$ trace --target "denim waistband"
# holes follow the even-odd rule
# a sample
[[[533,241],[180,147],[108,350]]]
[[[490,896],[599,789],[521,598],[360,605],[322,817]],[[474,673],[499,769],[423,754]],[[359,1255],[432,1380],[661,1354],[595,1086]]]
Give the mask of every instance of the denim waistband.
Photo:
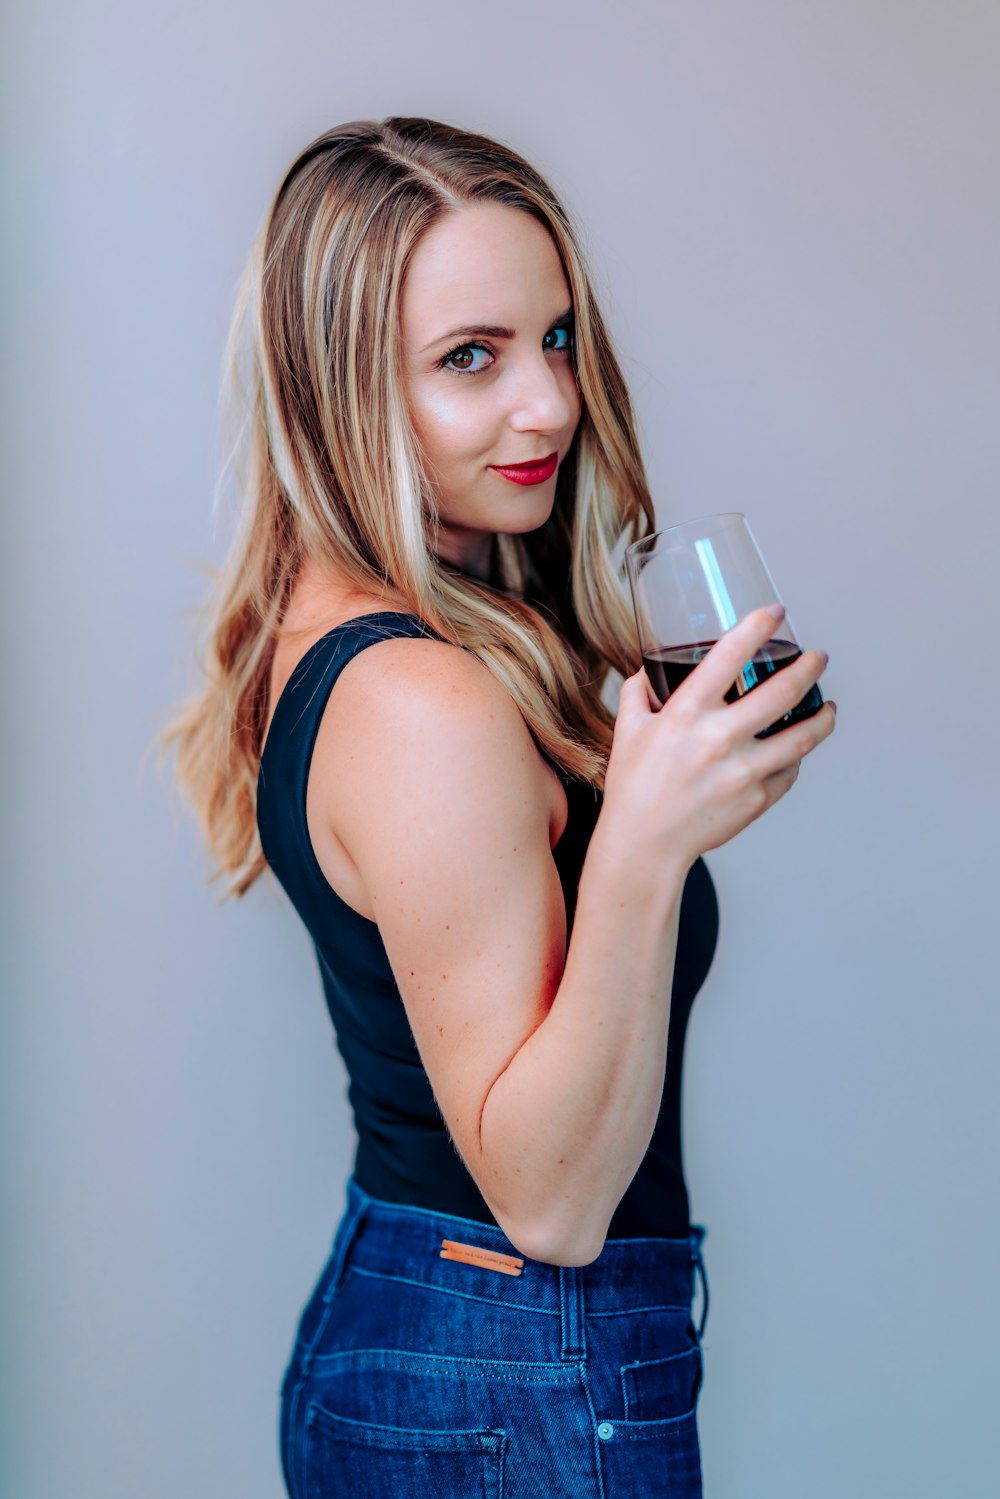
[[[522,1255],[499,1227],[445,1213],[382,1201],[367,1194],[351,1175],[347,1185],[347,1205],[337,1233],[331,1293],[348,1267],[364,1274],[389,1277],[531,1310],[559,1312],[565,1317],[570,1309],[580,1316],[607,1315],[650,1307],[691,1308],[696,1270],[702,1281],[701,1337],[708,1313],[708,1285],[700,1246],[707,1229],[693,1224],[687,1237],[608,1239],[597,1259],[585,1266],[561,1266]]]

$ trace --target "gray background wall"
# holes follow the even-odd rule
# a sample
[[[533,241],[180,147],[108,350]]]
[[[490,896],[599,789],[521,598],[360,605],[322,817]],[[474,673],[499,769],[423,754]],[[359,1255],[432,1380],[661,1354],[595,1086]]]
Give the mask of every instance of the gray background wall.
[[[344,1085],[305,936],[273,886],[218,908],[193,823],[143,753],[170,703],[193,684],[190,612],[230,533],[211,519],[220,448],[214,401],[219,359],[238,271],[279,174],[299,147],[332,122],[422,112],[501,135],[548,173],[581,224],[634,395],[662,524],[722,508],[746,511],[804,644],[827,647],[841,724],[779,807],[709,859],[723,909],[719,952],[692,1019],[685,1079],[686,1158],[695,1218],[705,1223],[711,1297],[701,1422],[708,1499],[833,1499],[842,1495],[974,1499],[998,1492],[998,1294],[996,880],[998,452],[1000,8],[983,0],[714,0],[677,4],[337,5],[69,5],[18,0],[7,18],[4,580],[5,1262],[3,1491],[19,1499],[278,1499],[277,1390],[299,1308],[330,1245],[352,1150]]]

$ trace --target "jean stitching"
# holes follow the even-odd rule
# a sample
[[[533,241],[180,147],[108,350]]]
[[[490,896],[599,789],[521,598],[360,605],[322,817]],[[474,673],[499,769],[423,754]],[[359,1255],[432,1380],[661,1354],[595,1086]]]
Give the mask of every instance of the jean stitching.
[[[697,1405],[688,1411],[673,1417],[667,1417],[650,1420],[619,1420],[615,1426],[621,1428],[619,1434],[624,1439],[647,1440],[665,1434],[669,1431],[680,1432],[686,1423],[697,1425]]]
[[[601,1444],[597,1434],[597,1419],[587,1375],[586,1360],[580,1363],[578,1367],[583,1390],[591,1420],[591,1432],[595,1469],[597,1474],[598,1490],[598,1499],[605,1499],[605,1490],[603,1479]]]
[[[561,1352],[564,1359],[576,1361],[586,1357],[586,1336],[582,1278],[577,1267],[560,1267],[559,1283],[562,1324]]]
[[[299,1442],[296,1427],[296,1420],[301,1396],[304,1386],[304,1377],[300,1374],[297,1378],[292,1392],[286,1438],[290,1450],[288,1463],[289,1477],[292,1483],[291,1499],[300,1499],[302,1488],[299,1464],[295,1461],[297,1454],[301,1463],[303,1459],[303,1444]]]
[[[343,1225],[343,1235],[328,1286],[324,1295],[322,1312],[313,1336],[308,1345],[301,1350],[300,1365],[303,1376],[307,1375],[326,1330],[346,1277],[347,1259],[366,1215],[367,1208],[362,1204],[352,1221],[346,1221]]]
[[[629,1398],[626,1376],[629,1371],[670,1363],[685,1358],[689,1358],[692,1354],[696,1355],[699,1382],[696,1389],[692,1411],[697,1407],[702,1365],[701,1345],[697,1345],[663,1357],[643,1360],[634,1360],[620,1366],[620,1380],[625,1421],[631,1424],[641,1425],[650,1423],[635,1420],[630,1414],[630,1407],[632,1403]],[[687,1412],[678,1417],[662,1419],[669,1420],[681,1420]]]
[[[449,1296],[453,1296],[511,1310],[560,1317],[560,1308],[546,1308],[527,1305],[521,1302],[475,1295],[474,1293],[446,1287],[434,1282],[369,1270],[357,1265],[351,1265],[350,1273],[365,1277],[415,1286]]]
[[[593,1310],[588,1306],[587,1318],[629,1316],[637,1313],[660,1312],[690,1312],[691,1301],[680,1303],[667,1303],[631,1306],[606,1310]]]
[[[550,1316],[561,1316],[560,1308],[535,1306],[519,1301],[481,1296],[434,1282],[371,1270],[353,1263],[347,1270],[347,1274],[417,1286],[432,1291],[510,1310]],[[652,1312],[691,1312],[691,1298],[687,1302],[647,1304],[602,1310],[587,1309],[587,1317],[616,1317]]]
[[[330,1364],[339,1363],[347,1374],[356,1368],[356,1355],[373,1354],[378,1356],[370,1366],[375,1369],[389,1368],[405,1373],[425,1373],[460,1379],[495,1379],[502,1382],[535,1383],[545,1385],[573,1384],[578,1364],[570,1365],[563,1361],[542,1361],[492,1360],[428,1354],[405,1349],[344,1349],[337,1353],[316,1356],[314,1362],[326,1374],[332,1373]]]
[[[420,1440],[430,1438],[427,1444],[431,1450],[445,1451],[453,1450],[501,1455],[507,1434],[505,1428],[483,1426],[467,1428],[457,1431],[451,1426],[443,1428],[406,1427],[346,1417],[327,1409],[319,1399],[308,1402],[307,1419],[310,1430],[318,1426],[325,1426],[348,1432],[379,1434],[390,1433]],[[455,1441],[457,1437],[476,1438],[462,1443]],[[437,1438],[444,1438],[444,1442],[433,1442]],[[400,1445],[409,1446],[409,1442]]]

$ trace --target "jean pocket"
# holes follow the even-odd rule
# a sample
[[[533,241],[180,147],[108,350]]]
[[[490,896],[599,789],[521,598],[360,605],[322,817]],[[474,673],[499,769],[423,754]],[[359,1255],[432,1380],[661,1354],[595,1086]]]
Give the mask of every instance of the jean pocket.
[[[702,1383],[703,1367],[700,1347],[694,1346],[675,1354],[653,1360],[637,1361],[622,1366],[620,1372],[625,1418],[627,1422],[644,1423],[682,1418],[695,1410]]]
[[[702,1479],[696,1410],[702,1379],[702,1358],[700,1348],[694,1347],[668,1357],[631,1363],[620,1367],[625,1419],[616,1416],[598,1417],[597,1433],[600,1440],[602,1471],[606,1499],[651,1499],[651,1495],[668,1494],[677,1499],[702,1499]]]
[[[306,1411],[303,1444],[303,1488],[300,1499],[398,1499],[403,1495],[427,1494],[436,1499],[467,1499],[471,1494],[484,1499],[501,1499],[505,1433],[501,1430],[422,1429],[376,1424],[344,1417],[311,1400]]]
[[[668,1496],[672,1499],[703,1499],[702,1476],[696,1411],[678,1417],[646,1421],[601,1420],[598,1425],[604,1499],[652,1499],[656,1496]]]

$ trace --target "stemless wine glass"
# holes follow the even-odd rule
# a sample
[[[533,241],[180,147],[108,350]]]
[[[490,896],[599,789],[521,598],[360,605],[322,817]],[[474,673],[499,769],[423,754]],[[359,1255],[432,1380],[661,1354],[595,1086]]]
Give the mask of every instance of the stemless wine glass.
[[[642,657],[650,685],[661,707],[719,638],[741,618],[756,609],[781,600],[742,512],[726,512],[672,526],[636,541],[626,548],[625,559],[638,628]],[[787,613],[772,636],[743,667],[724,700],[734,702],[803,654]],[[794,709],[755,735],[759,740],[817,713],[824,702],[817,683],[813,685]]]

